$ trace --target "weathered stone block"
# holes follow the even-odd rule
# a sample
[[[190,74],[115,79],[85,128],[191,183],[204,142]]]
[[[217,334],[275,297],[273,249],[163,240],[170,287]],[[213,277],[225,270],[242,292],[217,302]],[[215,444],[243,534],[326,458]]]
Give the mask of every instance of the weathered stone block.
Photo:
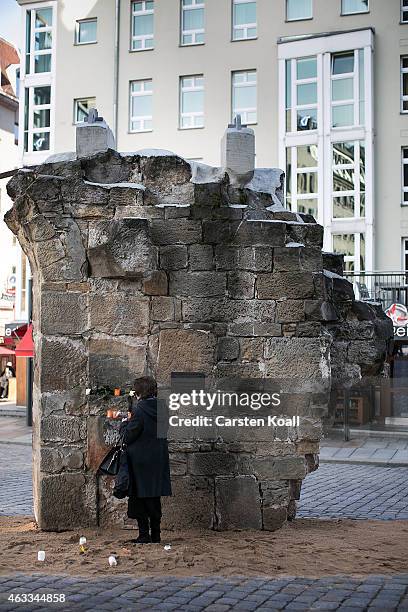
[[[271,322],[269,323],[244,323],[230,324],[228,330],[231,335],[234,335],[246,337],[280,337],[282,334],[282,327],[280,324]]]
[[[227,282],[228,294],[231,298],[238,299],[253,299],[255,294],[255,285],[256,275],[249,272],[236,271],[227,273]]]
[[[86,433],[86,427],[85,422],[83,419],[76,417],[65,417],[58,415],[52,415],[41,420],[40,431],[41,440],[46,442],[53,441],[78,442],[85,439]]]
[[[263,508],[263,526],[264,530],[270,531],[274,531],[281,528],[284,525],[288,518],[288,507],[285,503],[285,505],[277,505]]]
[[[217,530],[236,529],[262,529],[261,501],[260,497],[259,484],[253,476],[238,476],[233,478],[216,477],[215,482]]]
[[[343,275],[344,263],[344,255],[340,254],[331,253],[323,252],[322,255],[323,264],[323,268],[331,272],[333,272],[341,276]]]
[[[122,387],[132,384],[133,380],[144,373],[146,365],[147,339],[132,338],[128,336],[116,336],[114,340],[109,336],[102,335],[91,338],[89,342],[89,380],[91,385],[100,385],[107,384],[114,387]]]
[[[93,331],[116,335],[126,335],[143,336],[147,334],[149,327],[149,299],[142,297],[136,297],[123,293],[115,292],[117,293],[104,293],[92,294],[89,296],[90,312],[90,326]]]
[[[322,321],[337,321],[339,318],[337,312],[332,303],[328,301],[314,300],[305,300],[305,316],[307,320]]]
[[[235,247],[227,246],[222,244],[215,246],[215,261],[217,270],[233,270],[237,268],[238,262],[238,251]]]
[[[157,251],[152,245],[149,235],[149,222],[145,219],[123,219],[107,222],[101,221],[91,224],[89,231],[89,240],[88,257],[91,268],[91,275],[95,277],[115,278],[119,277],[130,278],[140,278],[142,274],[149,270],[154,270],[157,266]]]
[[[258,272],[270,272],[272,269],[272,248],[257,246],[240,248],[238,251],[238,266],[244,270]]]
[[[260,485],[262,496],[262,504],[264,508],[270,505],[278,505],[288,503],[290,494],[289,489],[289,482],[283,479],[281,480],[270,480],[262,481]],[[292,482],[297,482],[295,481],[289,481]]]
[[[183,318],[185,322],[199,322],[203,323],[208,322],[229,322],[234,321],[238,324],[245,323],[263,325],[257,322],[269,323],[275,321],[276,302],[272,300],[234,300],[226,298],[210,298],[205,300],[201,300],[192,298],[184,298],[182,306]]]
[[[170,295],[176,296],[197,297],[211,297],[225,295],[226,291],[226,275],[221,272],[192,272],[176,271],[170,273],[170,278],[169,289]]]
[[[188,257],[187,251],[187,247],[183,245],[172,245],[168,246],[160,247],[160,267],[164,270],[170,271],[171,270],[177,270],[182,269],[187,267]]]
[[[159,245],[191,244],[201,242],[202,234],[201,222],[187,219],[170,219],[168,220],[153,220],[151,226],[151,232],[153,243]]]
[[[212,270],[214,266],[213,257],[213,248],[211,245],[203,244],[196,244],[189,247],[189,266],[192,271]]]
[[[240,225],[233,237],[233,243],[238,245],[247,246],[266,246],[275,247],[284,246],[285,240],[286,222],[272,221],[271,222],[265,221],[252,220]]]
[[[39,496],[36,516],[41,529],[45,531],[56,531],[70,529],[77,529],[79,524],[82,527],[89,527],[95,525],[96,515],[96,486],[94,477],[88,477],[82,473],[63,473],[56,475],[41,475],[39,483]]]
[[[188,453],[188,473],[195,475],[208,476],[231,475],[235,474],[238,470],[239,460],[236,456],[230,453],[208,452],[204,452],[200,453]]]
[[[195,372],[208,374],[210,371],[214,362],[216,347],[216,338],[211,334],[194,330],[170,329],[160,331],[159,348],[156,367],[157,367],[157,375],[159,382],[164,382],[169,383],[172,372]]]
[[[381,368],[381,365],[386,354],[386,343],[380,340],[372,341],[363,340],[361,341],[351,341],[348,348],[348,360],[353,364],[357,364],[361,366],[363,371],[366,375],[374,375],[378,374]]]
[[[240,348],[239,341],[235,338],[226,336],[219,339],[218,344],[218,360],[236,360],[239,356]]]
[[[251,459],[251,465],[254,473],[259,480],[277,480],[302,479],[306,476],[306,471],[304,458],[291,456],[285,457],[277,457],[270,456],[266,457],[256,457]]]
[[[175,302],[174,298],[170,297],[160,296],[152,297],[152,303],[151,316],[154,321],[173,321],[175,318]]]
[[[272,377],[286,379],[319,379],[328,376],[328,372],[324,369],[322,362],[323,352],[324,348],[319,339],[299,338],[268,338],[266,342],[265,354],[267,376]],[[291,364],[290,371],[288,371],[288,364]]]
[[[271,274],[259,274],[257,280],[256,289],[257,287],[257,295],[259,299],[275,299],[290,298],[299,299],[312,297],[314,293],[313,275],[308,272],[293,272],[289,273],[281,272],[275,272]]]
[[[303,300],[286,299],[282,301],[277,302],[276,307],[276,318],[277,322],[282,323],[292,323],[302,321],[304,321],[305,317],[305,308]]]
[[[80,293],[76,293],[44,291],[41,297],[41,304],[40,323],[43,334],[56,335],[73,335],[83,333],[87,328],[88,323],[87,304],[87,295]]]
[[[182,476],[186,475],[187,471],[187,454],[183,453],[170,453],[170,470],[171,476]]]
[[[248,362],[257,361],[263,358],[264,350],[264,338],[245,338],[240,339],[241,355],[241,360],[244,362]]]
[[[173,498],[162,498],[163,514],[162,527],[165,529],[208,529],[213,527],[214,519],[214,486],[211,479],[203,477],[185,476],[187,477],[173,477],[172,482]]]
[[[39,377],[42,392],[55,391],[85,387],[87,378],[86,368],[87,362],[87,354],[84,342],[81,340],[76,340],[63,337],[59,339],[54,338],[49,339],[45,336],[41,339],[39,349],[35,352],[41,360],[41,365]]]
[[[152,271],[143,281],[143,292],[148,295],[160,296],[161,295],[167,295],[168,291],[168,281],[166,273],[162,271]]]

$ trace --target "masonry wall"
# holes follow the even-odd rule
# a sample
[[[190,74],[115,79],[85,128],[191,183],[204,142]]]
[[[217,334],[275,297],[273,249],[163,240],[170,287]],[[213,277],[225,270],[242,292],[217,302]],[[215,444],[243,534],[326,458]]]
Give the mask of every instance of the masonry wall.
[[[172,154],[154,153],[125,156],[111,151],[84,159],[58,162],[19,172],[8,185],[15,204],[6,219],[28,256],[34,273],[34,320],[36,352],[34,386],[34,490],[36,519],[42,529],[53,530],[124,521],[124,505],[111,498],[112,481],[95,475],[102,456],[117,437],[117,424],[106,418],[107,408],[126,407],[126,399],[86,395],[85,389],[107,385],[130,390],[134,377],[147,373],[156,376],[163,396],[169,391],[173,372],[203,373],[210,388],[230,388],[248,380],[267,385],[279,380],[283,394],[282,414],[301,416],[300,427],[249,429],[170,429],[169,439],[174,496],[165,500],[165,527],[244,528],[275,529],[294,516],[302,479],[317,466],[320,439],[334,381],[349,381],[381,372],[393,326],[378,306],[355,302],[352,287],[342,276],[341,257],[321,254],[322,228],[310,217],[291,213],[282,209],[282,172],[256,169],[254,177],[244,188],[232,188],[222,170],[191,164]],[[183,414],[195,414],[188,406]]]

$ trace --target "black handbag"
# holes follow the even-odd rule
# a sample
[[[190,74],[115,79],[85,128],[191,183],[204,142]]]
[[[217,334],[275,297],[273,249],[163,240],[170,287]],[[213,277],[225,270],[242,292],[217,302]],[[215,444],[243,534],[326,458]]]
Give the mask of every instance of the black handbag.
[[[101,463],[98,469],[98,473],[110,476],[115,476],[118,474],[120,466],[120,462],[122,451],[122,445],[116,446],[110,449]]]
[[[114,488],[112,492],[113,496],[118,499],[123,499],[129,496],[130,492],[130,478],[128,460],[126,452],[124,448],[120,456],[119,466],[119,470],[115,478]]]

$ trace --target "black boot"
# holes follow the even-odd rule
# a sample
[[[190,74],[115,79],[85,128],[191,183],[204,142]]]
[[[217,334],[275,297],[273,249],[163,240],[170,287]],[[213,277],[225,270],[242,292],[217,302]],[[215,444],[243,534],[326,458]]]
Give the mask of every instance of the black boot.
[[[139,535],[137,539],[131,540],[132,543],[140,544],[144,544],[151,543],[151,540],[149,532],[149,525],[148,520],[149,519],[146,518],[142,519],[137,519],[139,531]]]
[[[154,543],[159,543],[161,542],[160,531],[160,520],[152,520],[151,518],[150,522],[151,528],[151,542]]]

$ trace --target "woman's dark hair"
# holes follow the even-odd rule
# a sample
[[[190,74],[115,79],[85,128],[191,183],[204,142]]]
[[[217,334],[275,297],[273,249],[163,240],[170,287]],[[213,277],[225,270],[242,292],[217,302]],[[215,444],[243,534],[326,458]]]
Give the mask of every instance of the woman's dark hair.
[[[142,377],[138,378],[134,381],[133,388],[135,395],[141,397],[139,398],[144,399],[157,396],[157,384],[155,380],[151,377]]]

